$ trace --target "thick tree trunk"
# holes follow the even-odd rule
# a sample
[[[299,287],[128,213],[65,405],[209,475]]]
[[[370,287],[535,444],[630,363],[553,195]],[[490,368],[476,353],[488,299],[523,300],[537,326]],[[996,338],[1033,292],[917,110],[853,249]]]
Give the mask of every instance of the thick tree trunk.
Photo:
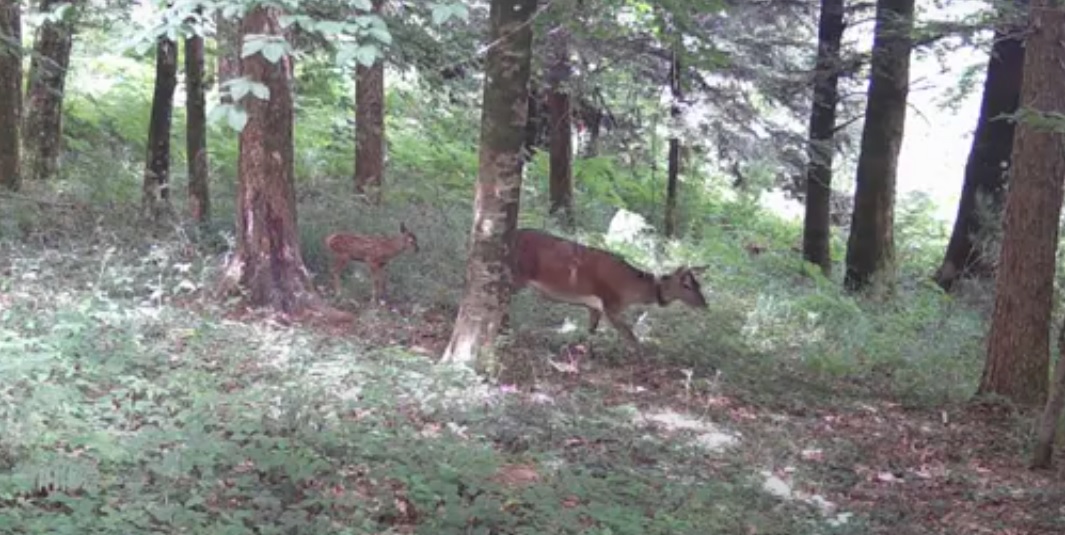
[[[384,167],[385,140],[384,107],[385,92],[384,83],[384,58],[378,58],[370,68],[360,64],[356,68],[356,118],[356,148],[354,172],[355,191],[375,204],[380,203],[382,182]],[[383,0],[374,0],[372,9],[375,13],[380,11]]]
[[[0,129],[0,187],[15,191],[20,188],[22,179],[20,162],[22,90],[21,18],[19,0],[0,0],[0,124],[8,126]]]
[[[818,50],[814,77],[812,105],[808,128],[808,137],[804,226],[803,231],[803,258],[807,261],[818,265],[826,276],[830,276],[832,267],[830,249],[831,227],[831,196],[832,168],[835,150],[834,138],[837,106],[839,99],[840,48],[844,25],[844,0],[822,0],[818,33]]]
[[[524,141],[531,56],[532,31],[528,21],[536,8],[537,0],[492,0],[490,11],[491,30],[489,42],[494,43],[487,55],[482,113],[479,172],[476,190],[470,252],[467,267],[466,292],[461,304],[449,344],[441,362],[473,365],[480,370],[492,369],[491,350],[510,302],[512,248],[520,197],[523,161],[522,150]]]
[[[538,84],[536,80],[531,79],[529,83],[527,105],[527,117],[524,129],[523,154],[524,162],[531,162],[535,156],[539,144],[541,139],[541,112],[539,92],[537,88]]]
[[[965,171],[964,180],[955,223],[942,263],[935,275],[936,283],[949,292],[958,279],[968,277],[993,278],[995,259],[985,257],[986,252],[976,244],[997,226],[1004,200],[1007,175],[1011,162],[1015,123],[1001,116],[1014,113],[1019,103],[1024,59],[1023,28],[1007,27],[996,31],[985,78],[981,109]]]
[[[223,17],[220,12],[216,16],[217,77],[217,82],[222,89],[225,83],[241,76],[240,54],[242,41],[239,31],[239,21]],[[220,101],[224,104],[232,102],[228,91],[222,90],[220,94]]]
[[[293,100],[289,78],[291,57],[285,55],[276,63],[269,63],[260,52],[241,59],[241,72],[251,80],[265,85],[270,91],[269,101],[247,96],[244,105],[249,118],[240,136],[239,176],[237,206],[237,250],[226,269],[226,282],[240,286],[249,305],[257,307],[268,307],[287,314],[296,314],[317,303],[301,254],[297,222],[294,179]],[[241,27],[241,35],[261,34],[277,36],[284,35],[278,21],[280,14],[278,8],[258,6],[246,14]]]
[[[987,345],[987,359],[977,394],[998,394],[1023,405],[1042,405],[1047,395],[1049,363],[1049,336],[1063,186],[1065,182],[1065,135],[1051,131],[1045,124],[1047,114],[1065,114],[1065,72],[1060,63],[1065,51],[1065,9],[1053,0],[1036,0],[1032,3],[1031,32],[1027,38],[1021,97],[1022,116],[1017,127],[1012,156],[1013,164],[1003,223],[1003,241],[995,288],[995,303]]]
[[[681,66],[679,54],[679,44],[675,44],[673,50],[670,74],[672,99],[671,116],[673,122],[674,134],[669,140],[669,145],[667,179],[667,187],[664,218],[664,236],[669,237],[676,236],[678,223],[677,208],[677,201],[681,154],[681,147],[679,138],[676,132],[681,114],[680,103],[682,98],[681,73]]]
[[[598,156],[601,131],[601,123],[603,118],[603,114],[597,107],[589,107],[583,114],[587,131],[587,140],[584,149],[584,158],[590,159]]]
[[[147,156],[142,186],[142,210],[145,216],[153,220],[158,220],[169,211],[170,138],[173,106],[173,97],[177,82],[177,44],[164,36],[157,39],[155,83],[148,135]]]
[[[568,29],[560,25],[551,33],[552,63],[548,76],[550,90],[548,98],[550,113],[550,171],[549,186],[550,214],[556,216],[565,228],[572,229],[574,224],[572,156],[571,96],[568,85],[571,74],[569,54],[570,50]]]
[[[894,283],[894,253],[893,226],[897,162],[904,131],[909,82],[909,69],[914,18],[914,0],[878,0],[877,4],[870,81],[857,172],[855,200],[846,255],[845,287],[855,292],[872,285],[887,291]]]
[[[208,154],[206,146],[206,123],[204,75],[204,64],[205,58],[203,37],[199,35],[185,38],[185,65],[187,130],[186,135],[188,174],[188,203],[190,216],[195,222],[204,223],[209,219],[210,206],[208,184]]]
[[[1059,357],[1056,365],[1050,394],[1039,421],[1031,465],[1032,468],[1040,469],[1051,468],[1054,441],[1062,414],[1065,409],[1065,324],[1059,332],[1057,343]]]
[[[32,179],[41,180],[55,177],[58,172],[62,138],[62,109],[66,75],[70,59],[73,37],[73,15],[68,12],[62,21],[45,21],[38,29],[29,71],[23,134],[27,172]],[[41,0],[40,10],[50,12],[63,2],[62,0]]]

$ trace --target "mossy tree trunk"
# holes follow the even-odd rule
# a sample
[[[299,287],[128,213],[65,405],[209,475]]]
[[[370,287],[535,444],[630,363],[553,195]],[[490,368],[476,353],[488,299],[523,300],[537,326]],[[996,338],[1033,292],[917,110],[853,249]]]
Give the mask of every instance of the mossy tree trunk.
[[[177,83],[177,43],[169,39],[164,35],[157,39],[154,91],[149,125],[146,161],[142,185],[142,212],[148,218],[158,221],[170,211],[169,189],[170,161],[170,140],[174,93]]]
[[[384,58],[378,57],[370,67],[359,64],[356,68],[356,93],[355,97],[356,147],[354,172],[355,191],[374,204],[380,203],[384,168],[385,146],[385,111]],[[379,13],[384,0],[373,0],[373,12]]]
[[[571,77],[569,31],[564,25],[559,25],[550,34],[551,56],[551,64],[547,77],[549,85],[548,103],[550,114],[550,130],[549,213],[557,218],[564,228],[572,229],[574,224],[572,160],[572,142],[571,99],[569,83]]]
[[[673,237],[677,234],[678,218],[677,214],[679,177],[681,162],[681,144],[678,131],[680,127],[681,110],[680,106],[683,95],[681,80],[682,75],[680,53],[680,42],[673,44],[672,58],[670,72],[670,81],[672,101],[670,113],[674,132],[669,141],[667,177],[667,186],[664,216],[664,236]]]
[[[532,30],[528,22],[537,5],[536,0],[492,0],[490,10],[490,48],[486,60],[478,176],[475,194],[474,217],[470,240],[471,244],[467,266],[466,289],[449,343],[441,362],[473,365],[482,371],[495,367],[491,351],[509,305],[511,288],[511,252],[520,198],[531,54]]]
[[[855,199],[846,255],[845,285],[848,290],[857,291],[872,286],[889,292],[894,282],[894,244],[893,227],[897,163],[904,130],[909,84],[909,69],[914,19],[914,0],[878,0],[877,4],[869,88],[857,171]]]
[[[832,267],[830,246],[831,234],[831,197],[832,169],[835,151],[834,139],[837,107],[839,100],[840,47],[844,28],[844,0],[822,0],[819,14],[818,48],[813,87],[812,107],[808,127],[808,136],[804,224],[803,231],[803,257],[807,261],[818,265],[826,276],[830,275]]]
[[[15,191],[19,189],[21,184],[21,133],[22,82],[21,17],[19,0],[0,0],[0,125],[8,125],[0,129],[0,187]]]
[[[1031,467],[1039,469],[1050,467],[1052,463],[1053,445],[1065,405],[1065,325],[1062,325],[1057,339],[1058,357],[1049,397],[1040,418],[1038,423]]]
[[[1065,54],[1065,8],[1055,0],[1037,0],[1032,2],[1030,31],[1027,37],[1021,96],[1021,114],[1013,145],[1011,175],[1003,222],[1003,240],[995,287],[995,302],[987,344],[987,356],[977,395],[997,394],[1022,405],[1041,405],[1046,398],[1048,385],[1050,328],[1060,216],[1065,175],[1065,134],[1061,133],[1060,116],[1065,113],[1065,71],[1060,63]]]
[[[200,35],[195,35],[186,38],[184,42],[185,50],[185,69],[187,129],[186,134],[186,143],[188,170],[188,204],[190,217],[198,223],[204,223],[209,219],[210,205],[208,182],[208,154],[206,144],[206,110],[204,77],[205,65],[204,38]]]
[[[58,171],[62,144],[62,113],[65,83],[72,47],[77,5],[71,5],[58,20],[47,20],[38,28],[29,70],[23,133],[24,155],[28,177],[37,180],[53,179]],[[41,0],[40,7],[41,12],[52,12],[66,0]]]
[[[290,81],[292,57],[284,56],[272,64],[260,52],[241,59],[241,72],[253,82],[265,85],[269,90],[269,100],[261,100],[249,94],[241,102],[249,117],[240,135],[237,211],[237,249],[226,268],[226,289],[241,288],[248,306],[265,307],[287,314],[298,314],[318,303],[302,258],[298,232],[294,181],[293,100]],[[246,14],[241,25],[241,35],[265,35],[275,39],[284,35],[279,23],[280,11],[276,8],[259,5]]]
[[[1004,201],[1008,171],[1011,164],[1015,123],[1004,116],[1015,112],[1019,104],[1025,52],[1024,47],[1023,28],[1007,25],[996,30],[985,77],[981,108],[965,171],[963,185],[953,230],[941,264],[935,274],[936,283],[948,292],[959,279],[971,277],[989,279],[994,276],[995,258],[986,256],[988,252],[977,244],[997,229]],[[1027,0],[1016,0],[1020,5],[1027,5]]]

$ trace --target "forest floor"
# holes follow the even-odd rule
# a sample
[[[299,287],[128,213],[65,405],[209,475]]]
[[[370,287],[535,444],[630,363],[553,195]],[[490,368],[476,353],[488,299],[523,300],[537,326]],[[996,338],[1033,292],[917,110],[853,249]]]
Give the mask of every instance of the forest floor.
[[[524,367],[520,380],[485,382],[462,370],[435,365],[448,337],[454,311],[402,300],[390,307],[371,307],[349,296],[333,302],[354,314],[354,322],[335,324],[291,324],[266,315],[244,314],[208,295],[211,271],[182,243],[144,245],[98,231],[93,239],[38,238],[30,243],[0,242],[0,482],[0,533],[424,533],[1065,534],[1065,469],[1037,473],[1026,469],[1030,418],[983,406],[918,404],[856,380],[827,380],[786,355],[717,359],[721,367],[681,367],[653,354],[640,359],[615,356],[616,334],[607,326],[586,342],[551,346],[520,328],[507,356]]]
[[[1019,415],[999,405],[963,404],[940,407],[908,407],[891,400],[863,395],[848,397],[849,387],[811,384],[796,376],[793,388],[812,388],[802,404],[769,402],[766,394],[719,382],[713,392],[692,390],[688,370],[655,363],[600,364],[570,357],[571,348],[552,358],[554,371],[542,374],[533,388],[521,388],[514,394],[529,404],[546,393],[555,398],[595,396],[607,407],[635,407],[654,423],[661,439],[670,441],[677,432],[689,431],[719,457],[707,459],[708,465],[758,467],[763,491],[781,500],[804,503],[823,517],[824,526],[809,529],[808,533],[979,534],[1065,534],[1065,463],[1058,462],[1055,471],[1033,471],[1026,469],[1028,438],[1021,432],[1027,425]],[[417,351],[434,356],[442,354],[450,333],[450,324],[440,314],[426,313],[422,325],[408,331]],[[391,309],[392,322],[376,314],[372,325],[350,326],[350,334],[361,337],[404,332],[410,310]],[[779,532],[753,521],[746,526],[746,533]],[[579,437],[569,438],[583,447],[595,446]],[[818,396],[824,403],[808,403]]]

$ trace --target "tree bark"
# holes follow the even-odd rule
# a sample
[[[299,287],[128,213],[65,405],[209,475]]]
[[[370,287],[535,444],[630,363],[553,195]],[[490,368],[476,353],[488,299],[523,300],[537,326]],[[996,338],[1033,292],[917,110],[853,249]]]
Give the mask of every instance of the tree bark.
[[[527,163],[532,161],[538,149],[541,139],[541,109],[539,92],[537,88],[538,84],[535,79],[530,79],[527,102],[527,117],[524,131],[523,152],[524,162]]]
[[[385,141],[384,106],[385,93],[384,82],[384,58],[378,58],[370,68],[360,64],[356,66],[356,133],[356,148],[354,172],[355,192],[365,196],[372,204],[379,204],[381,199],[381,191],[384,168]],[[379,14],[383,0],[373,0],[373,12]]]
[[[142,186],[142,209],[144,216],[157,221],[169,211],[170,138],[173,106],[173,97],[177,82],[177,43],[161,35],[157,40],[155,81],[147,144],[148,150]]]
[[[960,278],[972,277],[990,279],[994,276],[995,259],[985,256],[986,252],[976,244],[997,226],[1005,198],[1007,172],[1010,166],[1015,128],[1014,122],[1001,116],[1014,113],[1019,104],[1025,55],[1022,28],[1011,26],[996,30],[985,78],[981,109],[965,171],[964,180],[953,230],[943,260],[934,277],[938,285],[949,292]],[[1018,3],[1027,4],[1027,0],[1022,0]]]
[[[672,103],[670,112],[673,123],[674,132],[669,141],[667,180],[667,187],[664,218],[664,236],[673,237],[677,232],[677,201],[681,154],[679,135],[676,131],[679,126],[681,114],[680,104],[683,97],[681,82],[681,65],[679,53],[680,44],[676,43],[673,50],[670,73]]]
[[[1054,0],[1034,0],[1031,11],[1031,31],[1026,41],[1021,100],[1022,113],[1015,136],[1012,157],[1013,164],[1003,223],[1003,241],[995,288],[995,302],[987,345],[986,362],[977,395],[998,394],[1022,405],[1042,405],[1047,395],[1049,363],[1049,336],[1055,273],[1055,265],[1065,172],[1065,134],[1053,132],[1046,124],[1048,114],[1065,114],[1065,71],[1060,65],[1065,49],[1065,9]]]
[[[217,79],[220,89],[227,82],[241,76],[240,54],[242,41],[239,31],[239,22],[235,20],[226,18],[219,12],[216,16]],[[228,91],[220,91],[220,103],[225,104],[232,102]]]
[[[24,154],[29,177],[36,180],[43,180],[55,177],[58,171],[62,144],[62,109],[66,75],[69,64],[74,31],[73,16],[69,11],[61,21],[45,21],[38,29],[29,71],[23,132]],[[51,12],[64,0],[41,0],[40,11]]]
[[[186,112],[187,118],[186,142],[188,171],[188,205],[191,218],[198,223],[205,223],[209,218],[210,207],[208,183],[208,154],[206,146],[206,111],[204,75],[204,65],[205,57],[203,36],[198,35],[185,38]]]
[[[1044,408],[1038,424],[1036,440],[1033,452],[1031,467],[1037,469],[1050,468],[1052,463],[1053,445],[1062,413],[1065,408],[1065,325],[1063,325],[1058,335],[1057,343],[1059,356],[1055,370],[1049,398]]]
[[[834,137],[837,105],[839,100],[840,48],[844,28],[844,0],[822,0],[819,18],[818,41],[818,50],[814,77],[812,105],[808,128],[805,210],[803,233],[803,259],[819,266],[826,277],[830,275],[832,267],[830,246],[831,230],[831,195],[832,169],[835,151]]]
[[[573,201],[571,101],[570,90],[567,85],[571,76],[569,35],[568,29],[560,25],[551,33],[552,63],[549,73],[550,92],[548,97],[550,114],[550,161],[549,196],[550,204],[549,213],[557,217],[564,228],[572,229],[575,223]]]
[[[904,131],[909,82],[909,69],[914,19],[914,0],[877,0],[870,80],[857,172],[855,200],[846,255],[845,287],[852,292],[872,286],[888,291],[893,286],[894,270],[893,224],[897,162]]]
[[[317,303],[301,253],[298,233],[294,179],[293,100],[289,78],[291,57],[285,55],[276,63],[269,63],[260,52],[241,59],[241,72],[252,81],[264,84],[269,90],[269,100],[262,100],[250,95],[244,97],[244,107],[248,114],[248,121],[240,135],[239,175],[237,206],[237,249],[226,269],[226,281],[231,289],[235,285],[241,287],[248,306],[268,307],[286,314],[297,314]],[[278,21],[280,14],[278,8],[259,5],[247,13],[241,26],[241,35],[261,34],[282,37],[283,32]]]
[[[490,349],[494,343],[510,301],[512,248],[520,197],[523,160],[522,153],[525,133],[532,36],[529,20],[536,8],[537,0],[492,0],[490,10],[490,47],[486,60],[482,113],[479,170],[474,203],[474,221],[471,232],[465,296],[462,300],[450,341],[441,362],[476,366],[480,370],[489,370],[495,365]]]
[[[13,191],[20,189],[22,177],[20,147],[21,142],[22,70],[21,17],[19,0],[0,0],[0,124],[9,126],[0,129],[0,186]]]

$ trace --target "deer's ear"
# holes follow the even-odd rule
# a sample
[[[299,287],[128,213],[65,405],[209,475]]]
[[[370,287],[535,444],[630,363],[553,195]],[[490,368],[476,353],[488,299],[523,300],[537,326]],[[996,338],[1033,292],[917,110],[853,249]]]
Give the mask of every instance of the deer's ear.
[[[401,233],[407,233],[408,231],[406,227],[404,222],[401,222],[400,225],[400,229]]]
[[[690,271],[695,274],[701,274],[710,266],[706,265],[702,265],[704,266],[697,266],[689,268]]]

